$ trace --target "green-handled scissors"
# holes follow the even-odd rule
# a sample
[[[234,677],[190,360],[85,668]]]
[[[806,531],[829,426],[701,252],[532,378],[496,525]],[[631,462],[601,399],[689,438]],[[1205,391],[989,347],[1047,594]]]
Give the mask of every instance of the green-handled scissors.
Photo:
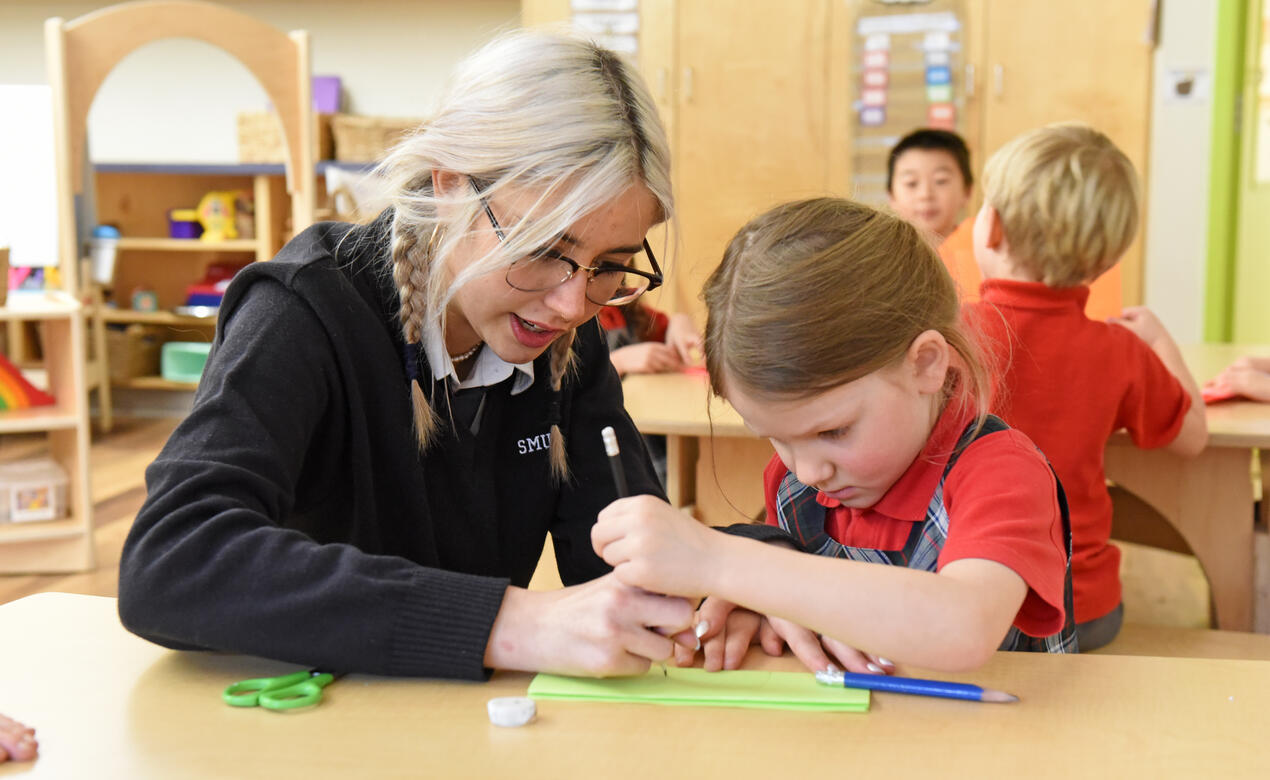
[[[313,669],[280,676],[244,680],[232,684],[223,691],[223,699],[228,705],[242,707],[258,706],[272,710],[286,710],[313,705],[320,701],[324,687],[343,675]]]

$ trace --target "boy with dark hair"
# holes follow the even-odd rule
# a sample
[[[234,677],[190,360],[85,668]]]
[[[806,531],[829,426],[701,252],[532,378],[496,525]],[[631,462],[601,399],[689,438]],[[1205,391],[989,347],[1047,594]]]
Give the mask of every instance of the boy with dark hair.
[[[970,200],[973,190],[973,176],[970,166],[968,149],[963,139],[952,131],[924,128],[912,132],[902,138],[888,154],[887,188],[891,207],[899,216],[932,234],[939,244],[954,231],[961,219],[961,213]]]
[[[941,129],[921,128],[906,135],[890,150],[887,163],[887,186],[890,207],[902,218],[927,232],[958,287],[963,300],[974,300],[980,279],[969,238],[971,220],[967,219],[959,228],[963,211],[972,199],[974,179],[966,143],[957,133]]]

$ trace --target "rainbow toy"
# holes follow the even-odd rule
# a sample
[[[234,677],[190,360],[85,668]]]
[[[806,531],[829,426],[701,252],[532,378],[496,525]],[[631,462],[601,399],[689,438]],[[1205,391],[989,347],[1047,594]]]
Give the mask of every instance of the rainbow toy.
[[[0,356],[0,410],[13,410],[55,404],[55,397],[37,388],[25,379],[17,368],[1,354]]]

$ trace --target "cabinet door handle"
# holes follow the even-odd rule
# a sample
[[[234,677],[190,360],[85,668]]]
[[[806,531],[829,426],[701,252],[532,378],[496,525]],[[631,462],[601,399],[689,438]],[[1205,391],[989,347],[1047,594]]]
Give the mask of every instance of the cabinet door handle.
[[[975,67],[974,63],[966,63],[964,70],[964,89],[965,97],[969,99],[974,98],[975,92]]]
[[[692,102],[694,95],[694,69],[690,66],[683,69],[682,78],[682,89],[684,102]]]
[[[999,98],[1003,95],[1004,87],[1004,66],[1000,64],[996,64],[993,66],[994,78],[994,95]]]
[[[670,76],[668,67],[662,67],[658,69],[657,77],[658,101],[665,103],[668,98],[669,77]]]

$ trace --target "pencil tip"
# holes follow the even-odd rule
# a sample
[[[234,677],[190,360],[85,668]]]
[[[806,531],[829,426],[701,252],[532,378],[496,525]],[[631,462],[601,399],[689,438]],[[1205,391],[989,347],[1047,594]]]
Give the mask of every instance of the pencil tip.
[[[999,703],[1014,703],[1019,701],[1018,697],[1014,695],[1000,691],[985,689],[982,694],[981,701]]]

